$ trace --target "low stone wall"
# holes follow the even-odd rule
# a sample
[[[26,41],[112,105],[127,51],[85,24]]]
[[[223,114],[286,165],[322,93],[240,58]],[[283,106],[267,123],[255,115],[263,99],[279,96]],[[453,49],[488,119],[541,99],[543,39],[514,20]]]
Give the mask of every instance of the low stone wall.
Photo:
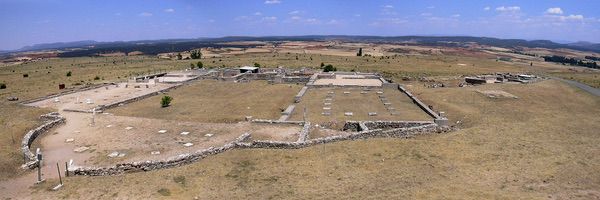
[[[387,130],[377,129],[358,132],[347,135],[339,135],[308,140],[302,136],[298,141],[294,142],[272,141],[260,141],[242,142],[250,137],[249,133],[243,134],[234,141],[217,148],[212,147],[204,150],[200,150],[190,154],[183,154],[169,158],[165,160],[136,162],[119,164],[111,167],[99,167],[97,168],[91,167],[68,166],[68,171],[74,175],[97,176],[118,175],[130,172],[148,171],[152,170],[175,167],[191,163],[202,159],[210,155],[218,154],[231,149],[238,148],[256,148],[279,149],[297,149],[315,145],[347,140],[365,139],[375,137],[384,137],[407,138],[417,135],[431,133],[435,132],[440,133],[451,131],[450,127],[441,127],[432,123],[430,124],[407,128],[398,128]],[[307,122],[304,127],[301,135],[307,134],[311,124]]]
[[[100,105],[97,107],[96,108],[97,111],[104,110],[120,106],[126,104],[141,100],[152,96],[157,95],[161,93],[169,91],[169,90],[177,88],[185,84],[177,84],[167,88],[154,92],[139,96],[127,99],[117,102],[112,103],[105,105]]]
[[[310,131],[311,125],[311,123],[307,121],[308,122],[305,122],[302,129],[299,134],[297,142],[305,142],[307,139]]]
[[[408,91],[403,87],[399,85],[398,84],[398,89],[404,93],[416,104],[429,115],[436,119],[441,117],[437,114],[437,113],[432,110],[425,104]]]
[[[69,173],[74,175],[97,176],[117,175],[130,172],[147,171],[175,167],[191,163],[202,159],[210,155],[218,154],[236,147],[236,144],[241,142],[249,137],[250,133],[244,133],[233,141],[220,147],[213,147],[188,154],[183,154],[171,157],[165,160],[124,163],[109,167],[91,167],[69,166],[68,169]]]
[[[290,124],[303,125],[304,123],[304,121],[282,121],[278,120],[260,119],[254,119],[250,121],[254,123],[259,123],[276,124]]]
[[[304,86],[295,97],[295,103],[299,103],[306,92],[308,88],[307,86]]]
[[[83,110],[71,109],[65,108],[67,109],[63,109],[62,111],[68,112],[72,112],[87,113],[91,113],[94,111],[88,110]]]
[[[434,118],[434,122],[439,125],[446,126],[448,123],[448,119],[445,117],[441,116],[430,108],[411,93],[408,91],[403,87],[399,85],[398,84],[398,89],[404,93],[412,99],[415,104],[416,104],[423,110],[428,114]]]
[[[26,162],[21,168],[29,169],[33,168],[37,166],[37,159],[34,153],[30,151],[30,146],[38,136],[47,131],[56,125],[61,124],[65,122],[65,118],[61,116],[55,112],[42,115],[39,118],[47,122],[36,128],[31,130],[25,134],[22,140],[21,149]]]
[[[307,83],[310,79],[310,77],[293,77],[285,76],[287,77],[282,77],[283,84],[284,83]]]
[[[52,94],[47,96],[27,100],[20,102],[21,104],[26,105],[31,103],[45,100],[57,97],[74,93],[84,91],[91,90],[103,87],[110,85],[115,85],[115,83],[103,83],[101,84],[89,86],[85,86],[80,88],[74,89],[67,91],[61,92],[56,94]]]
[[[431,121],[346,121],[343,128],[344,131],[350,131],[355,132],[364,131],[372,129],[382,129],[386,130],[388,129],[403,128],[407,128],[426,125],[435,124]]]
[[[387,129],[402,128],[406,128],[419,126],[433,124],[433,122],[431,121],[363,121],[365,122],[361,122],[369,129]]]
[[[347,140],[365,139],[369,138],[378,137],[409,138],[418,135],[430,133],[443,133],[453,130],[449,127],[441,127],[433,124],[407,128],[398,128],[384,131],[381,129],[377,129],[358,132],[347,135],[339,135],[307,140],[304,142],[294,142],[272,141],[254,141],[246,143],[238,143],[236,147],[243,148],[256,148],[279,149],[297,149],[315,145]]]

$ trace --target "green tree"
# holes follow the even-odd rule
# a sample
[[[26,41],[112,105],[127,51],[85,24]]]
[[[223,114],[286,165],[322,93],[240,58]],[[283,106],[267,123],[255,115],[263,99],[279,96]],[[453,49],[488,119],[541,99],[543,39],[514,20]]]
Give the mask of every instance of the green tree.
[[[359,50],[357,54],[357,56],[362,56],[363,55],[362,48],[359,48]]]
[[[177,55],[177,59],[180,60],[182,60],[183,57],[182,57],[181,53],[178,53]]]
[[[68,77],[72,76],[72,72],[70,71],[68,71],[66,75]]]
[[[320,68],[323,69],[325,65],[323,62],[320,64]]]
[[[258,63],[254,63],[254,67],[259,67],[262,66]]]
[[[333,65],[329,64],[325,66],[323,70],[325,72],[337,71],[337,68],[333,67]]]
[[[173,99],[172,97],[168,96],[163,96],[161,100],[161,102],[160,102],[162,107],[168,107]]]
[[[199,61],[196,66],[199,68],[203,68],[204,67],[202,62],[200,61]]]
[[[200,59],[202,55],[202,53],[198,50],[193,50],[192,52],[191,50],[190,58],[193,59]]]

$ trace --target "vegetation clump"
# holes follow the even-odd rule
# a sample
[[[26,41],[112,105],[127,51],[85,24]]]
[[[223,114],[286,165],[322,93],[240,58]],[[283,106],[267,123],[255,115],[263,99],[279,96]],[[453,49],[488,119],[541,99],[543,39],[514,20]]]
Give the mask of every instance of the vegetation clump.
[[[6,89],[7,87],[5,83],[0,83],[0,89]]]
[[[168,96],[163,96],[161,100],[161,102],[160,102],[162,107],[168,107],[173,99],[172,97]]]
[[[192,52],[191,50],[190,57],[192,59],[200,59],[202,57],[202,53],[198,50],[193,50]]]
[[[70,71],[68,71],[66,75],[67,77],[71,77],[72,76],[72,72]]]
[[[327,64],[323,69],[324,73],[325,72],[337,71],[337,68],[330,64]]]

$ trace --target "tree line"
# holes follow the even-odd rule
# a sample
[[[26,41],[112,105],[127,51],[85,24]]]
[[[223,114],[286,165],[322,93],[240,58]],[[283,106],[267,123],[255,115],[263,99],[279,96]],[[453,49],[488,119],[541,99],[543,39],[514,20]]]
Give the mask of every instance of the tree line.
[[[567,64],[575,66],[581,66],[585,67],[598,69],[599,67],[596,62],[590,61],[584,61],[573,58],[563,57],[565,56],[557,56],[555,55],[551,56],[543,56],[545,62],[554,62],[558,63]]]

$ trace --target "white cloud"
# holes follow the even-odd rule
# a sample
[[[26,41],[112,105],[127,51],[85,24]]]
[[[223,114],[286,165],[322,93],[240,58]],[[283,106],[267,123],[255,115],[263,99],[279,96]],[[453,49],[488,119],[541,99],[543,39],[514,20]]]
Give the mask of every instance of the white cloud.
[[[113,15],[117,16],[121,16],[123,14],[119,13],[116,13]]]
[[[262,14],[261,12],[255,12],[254,15],[259,16],[263,15]]]
[[[300,14],[300,11],[296,10],[290,12],[287,14],[291,15],[295,15]]]
[[[213,19],[209,19],[208,22],[210,23],[214,23],[216,21]]]
[[[273,16],[269,16],[267,17],[263,17],[262,20],[263,21],[273,22],[277,20],[277,17]]]
[[[318,19],[314,18],[311,18],[304,20],[309,23],[315,23],[319,21]]]
[[[267,0],[263,3],[266,4],[279,4],[282,2],[279,0]]]
[[[143,12],[139,14],[139,16],[144,17],[149,17],[153,16],[153,14],[148,12]]]
[[[175,9],[171,8],[167,8],[169,9],[165,9],[164,12],[170,12],[168,13],[175,12]]]
[[[566,16],[560,16],[559,20],[560,19],[562,21],[567,21],[571,20],[576,21],[583,20],[584,18],[584,16],[582,15],[570,15]]]
[[[339,21],[334,19],[332,19],[328,21],[327,24],[333,25],[338,24],[339,24]]]
[[[462,15],[458,14],[455,14],[450,17],[457,18],[461,16]]]
[[[432,13],[422,13],[419,15],[424,16],[432,16]]]
[[[378,19],[374,22],[369,25],[373,26],[379,26],[394,25],[408,23],[408,20],[400,18],[380,18],[382,19]]]
[[[505,12],[515,12],[520,11],[520,7],[518,6],[510,6],[504,7],[506,6],[500,6],[502,7],[498,7],[497,6],[496,11]]]
[[[490,6],[487,6],[483,8],[483,10],[488,11],[491,9]]]
[[[434,9],[436,7],[434,6],[428,6],[427,9]]]
[[[299,20],[302,18],[298,16],[292,16],[291,19],[294,20]]]
[[[237,16],[239,17],[235,17],[234,20],[237,21],[245,21],[250,19],[250,17],[246,16]]]
[[[394,9],[394,6],[390,5],[383,5],[380,14],[383,15],[396,15],[396,13]]]
[[[560,15],[564,13],[563,12],[561,8],[559,7],[556,7],[552,8],[548,8],[546,11],[547,14],[556,14]]]
[[[354,17],[361,17],[361,14],[354,14]]]

